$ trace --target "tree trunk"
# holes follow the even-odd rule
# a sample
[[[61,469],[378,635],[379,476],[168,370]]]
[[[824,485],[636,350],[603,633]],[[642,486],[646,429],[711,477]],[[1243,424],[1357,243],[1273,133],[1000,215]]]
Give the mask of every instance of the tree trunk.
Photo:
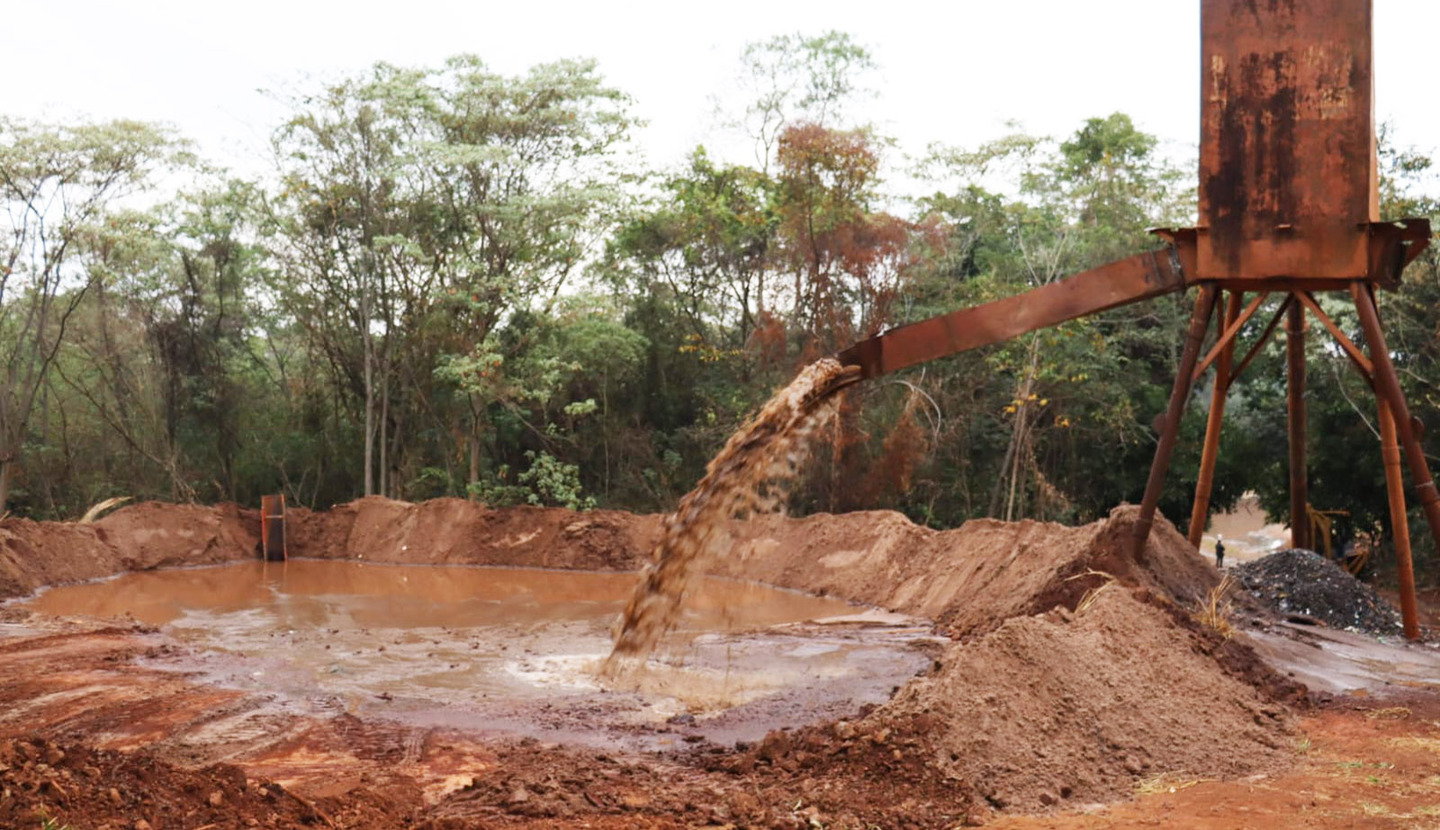
[[[388,446],[389,424],[389,374],[387,365],[386,370],[382,372],[380,412],[378,422],[379,466],[378,474],[379,479],[376,491],[381,495],[389,496],[389,457]]]
[[[1001,471],[992,491],[988,515],[992,517],[1000,517],[1007,521],[1013,521],[1018,483],[1021,471],[1021,455],[1029,438],[1030,426],[1029,398],[1034,389],[1040,354],[1040,341],[1038,337],[1032,337],[1023,376],[1016,388],[1015,420],[1012,426],[1012,434],[1002,464]],[[1002,501],[1004,505],[1003,515],[1001,511]]]
[[[369,302],[367,297],[362,300],[361,318],[364,359],[365,410],[364,482],[362,495],[371,496],[374,492],[375,407],[373,338],[369,330]]]
[[[467,480],[467,485],[473,486],[478,484],[479,480],[480,460],[480,442],[479,437],[473,430],[468,442],[469,466]],[[467,487],[468,494],[471,487]]]
[[[9,460],[0,460],[0,516],[4,515],[7,509],[10,488],[9,486],[14,462]]]

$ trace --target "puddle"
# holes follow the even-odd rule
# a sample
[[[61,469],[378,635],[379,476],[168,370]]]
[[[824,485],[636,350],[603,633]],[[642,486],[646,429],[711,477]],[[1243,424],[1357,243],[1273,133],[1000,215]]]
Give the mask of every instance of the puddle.
[[[707,579],[686,600],[677,645],[650,660],[633,692],[606,691],[594,673],[611,647],[611,628],[636,582],[633,574],[296,560],[132,573],[101,582],[52,588],[17,605],[51,616],[131,617],[162,628],[163,635],[188,645],[177,655],[146,661],[159,667],[197,673],[208,682],[296,701],[324,701],[327,707],[424,723],[594,742],[598,733],[644,730],[679,714],[696,714],[687,731],[717,740],[751,740],[778,726],[847,715],[864,703],[880,702],[930,660],[917,645],[932,640],[927,624],[838,601],[739,581]],[[674,736],[647,741],[665,746]]]

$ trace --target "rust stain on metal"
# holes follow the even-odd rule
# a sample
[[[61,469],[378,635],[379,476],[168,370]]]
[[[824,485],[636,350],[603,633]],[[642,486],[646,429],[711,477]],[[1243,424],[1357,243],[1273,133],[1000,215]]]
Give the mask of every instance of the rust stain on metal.
[[[1371,50],[1372,12],[1370,0],[1207,0],[1202,5],[1202,57],[1205,74],[1202,96],[1198,269],[1197,278],[1226,280],[1286,277],[1349,279],[1371,277],[1369,224],[1378,220]]]
[[[955,353],[1007,340],[1025,333],[1129,303],[1181,290],[1186,286],[1178,257],[1169,249],[1133,256],[1008,298],[953,312],[899,328],[856,344],[837,356],[843,364],[861,366],[863,377],[872,377]]]

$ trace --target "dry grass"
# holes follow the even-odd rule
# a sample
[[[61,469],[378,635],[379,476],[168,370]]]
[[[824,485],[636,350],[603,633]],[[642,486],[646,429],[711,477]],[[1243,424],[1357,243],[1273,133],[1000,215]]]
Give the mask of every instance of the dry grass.
[[[1407,736],[1398,738],[1389,739],[1386,743],[1397,748],[1420,750],[1440,755],[1440,738],[1416,736]]]
[[[1191,617],[1204,626],[1216,632],[1228,640],[1234,635],[1234,627],[1232,621],[1233,601],[1230,595],[1235,585],[1231,575],[1228,571],[1217,584],[1207,594],[1206,598],[1200,602],[1196,610]]]
[[[1102,593],[1115,583],[1115,577],[1107,572],[1092,569],[1067,577],[1065,582],[1088,577],[1099,577],[1103,580],[1084,594],[1075,609],[1076,615],[1083,614],[1092,606]]]
[[[1140,780],[1135,785],[1135,793],[1141,795],[1149,795],[1163,793],[1174,793],[1201,783],[1204,779],[1190,777],[1184,773],[1166,772]]]
[[[1408,707],[1388,707],[1371,710],[1365,713],[1367,718],[1374,720],[1405,720],[1410,718],[1412,713]]]
[[[106,499],[90,507],[78,521],[82,524],[89,524],[98,519],[101,514],[130,500],[132,497],[114,497]]]

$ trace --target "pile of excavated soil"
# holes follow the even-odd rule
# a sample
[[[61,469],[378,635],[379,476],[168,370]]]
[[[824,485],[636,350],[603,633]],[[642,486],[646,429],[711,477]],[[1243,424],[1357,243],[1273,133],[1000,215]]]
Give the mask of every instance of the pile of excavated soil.
[[[991,631],[1011,618],[1042,613],[1058,605],[1073,608],[1086,593],[1113,577],[1134,586],[1147,588],[1183,607],[1194,607],[1221,579],[1219,574],[1164,517],[1158,517],[1142,556],[1131,554],[1131,531],[1139,508],[1122,504],[1107,518],[1079,527],[1032,521],[972,520],[956,530],[937,531],[917,526],[898,513],[874,511],[793,519],[769,517],[735,529],[735,553],[715,566],[720,573],[839,597],[935,620],[946,634],[963,638]]]
[[[930,674],[905,686],[893,700],[858,721],[805,730],[797,735],[772,734],[753,755],[756,763],[795,764],[808,756],[826,759],[864,757],[880,744],[898,768],[920,754],[930,777],[944,780],[998,811],[1030,811],[1127,797],[1140,781],[1163,773],[1185,778],[1237,777],[1282,766],[1290,754],[1292,726],[1284,708],[1270,701],[1211,657],[1217,637],[1182,625],[1148,593],[1111,586],[1079,610],[1013,618],[986,635],[950,646]]]
[[[1247,590],[1265,605],[1283,615],[1302,617],[1321,621],[1327,626],[1379,635],[1396,635],[1402,631],[1401,618],[1396,609],[1377,594],[1375,590],[1326,557],[1305,549],[1286,549],[1235,567],[1233,572]]]
[[[427,564],[465,564],[593,570],[632,570],[639,567],[659,523],[658,517],[603,510],[580,513],[557,508],[519,507],[496,510],[477,502],[448,497],[414,504],[380,497],[368,497],[318,513],[295,507],[287,512],[287,545],[292,557],[339,558],[381,562]]]
[[[125,571],[234,561],[259,556],[259,513],[243,510],[232,504],[209,507],[148,502],[123,508],[92,524],[8,519],[0,522],[0,598],[25,595],[42,586],[100,578]]]

